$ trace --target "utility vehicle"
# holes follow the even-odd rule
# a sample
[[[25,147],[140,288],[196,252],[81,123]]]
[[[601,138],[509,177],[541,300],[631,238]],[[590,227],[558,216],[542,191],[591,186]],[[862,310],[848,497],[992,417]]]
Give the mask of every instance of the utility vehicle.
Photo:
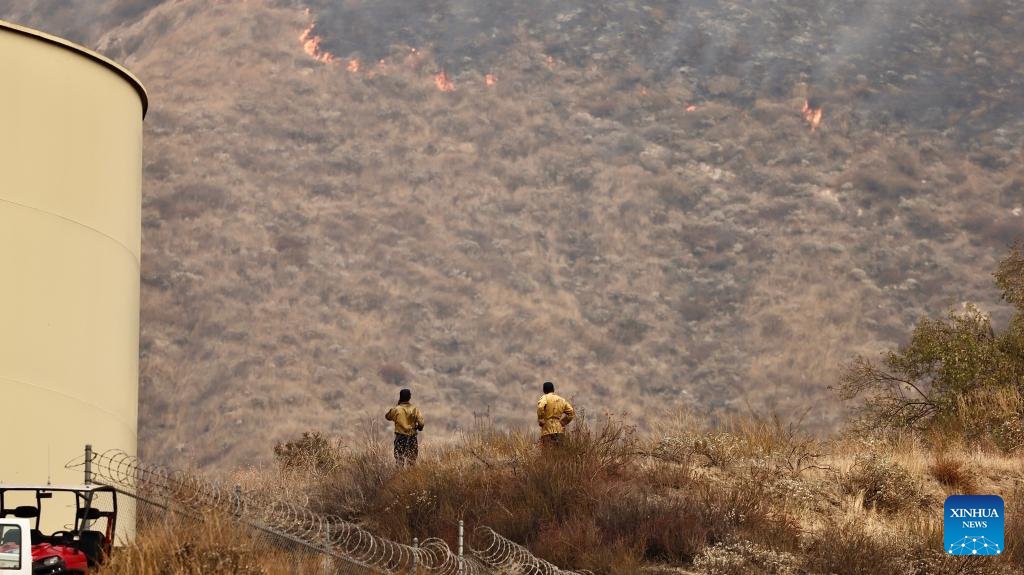
[[[94,484],[65,486],[0,485],[0,575],[88,575],[108,559],[111,553],[117,518],[117,493],[112,487]],[[58,527],[47,534],[43,530]]]

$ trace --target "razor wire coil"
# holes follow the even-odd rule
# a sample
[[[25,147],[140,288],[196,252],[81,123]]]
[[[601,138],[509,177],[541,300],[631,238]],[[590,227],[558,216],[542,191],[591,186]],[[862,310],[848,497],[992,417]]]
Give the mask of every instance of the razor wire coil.
[[[478,546],[468,545],[468,554],[461,557],[441,538],[428,538],[415,547],[384,538],[338,516],[316,513],[309,508],[308,501],[301,505],[260,494],[241,494],[235,487],[204,479],[196,475],[144,462],[120,449],[91,453],[91,469],[94,477],[128,495],[149,501],[162,501],[173,510],[195,515],[205,512],[218,512],[233,516],[255,528],[299,543],[308,548],[382,574],[421,573],[432,575],[593,575],[587,571],[567,571],[535,556],[524,547],[504,537],[489,527],[480,526],[473,533]],[[68,468],[85,466],[85,457],[80,457],[67,464]]]

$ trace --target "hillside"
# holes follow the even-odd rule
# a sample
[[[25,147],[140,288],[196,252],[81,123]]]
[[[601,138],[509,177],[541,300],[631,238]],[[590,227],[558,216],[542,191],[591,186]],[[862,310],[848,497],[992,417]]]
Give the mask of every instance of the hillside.
[[[530,433],[478,428],[476,433],[432,451],[413,468],[396,468],[385,441],[341,448],[315,434],[291,444],[274,465],[237,474],[247,501],[309,502],[312,517],[332,517],[334,550],[388,570],[364,572],[411,573],[411,541],[442,536],[456,550],[458,520],[465,520],[469,558],[487,558],[492,569],[466,569],[481,574],[537,573],[500,554],[478,553],[491,549],[477,528],[484,525],[528,547],[532,554],[568,570],[557,574],[650,575],[1012,575],[1024,569],[1023,461],[1020,456],[950,442],[931,448],[911,434],[857,436],[819,442],[778,421],[734,419],[707,433],[692,414],[678,412],[660,421],[657,434],[638,434],[614,418],[574,424],[561,448],[541,450]],[[177,573],[277,575],[300,572],[298,560],[306,559],[306,572],[320,572],[320,556],[270,545],[266,535],[241,529],[215,498],[206,498],[210,512],[199,525],[186,516],[167,524],[163,515],[141,526],[139,539],[115,553],[107,575],[153,575]],[[949,494],[997,494],[1005,498],[1005,534],[998,557],[954,557],[944,552],[943,502]],[[292,514],[276,514],[294,532],[316,542],[318,530],[291,506]],[[455,566],[423,559],[417,574],[456,573]],[[188,491],[180,509],[206,508]],[[251,506],[259,514],[276,509],[265,503]]]
[[[122,62],[140,76],[152,98],[145,134],[140,449],[148,460],[216,467],[265,462],[272,444],[310,428],[352,437],[409,385],[428,418],[428,440],[451,435],[486,411],[499,427],[528,425],[541,380],[550,379],[584,410],[625,412],[643,428],[654,414],[682,405],[706,415],[751,407],[791,413],[811,409],[806,421],[830,430],[840,414],[828,397],[841,360],[899,344],[920,317],[972,300],[1006,321],[988,275],[1007,244],[1024,232],[1022,6],[1016,2],[700,1],[682,6],[654,0],[595,7],[588,3],[426,2],[421,12],[391,1],[301,5],[290,2],[59,2],[33,0],[0,9],[0,17],[78,40]]]

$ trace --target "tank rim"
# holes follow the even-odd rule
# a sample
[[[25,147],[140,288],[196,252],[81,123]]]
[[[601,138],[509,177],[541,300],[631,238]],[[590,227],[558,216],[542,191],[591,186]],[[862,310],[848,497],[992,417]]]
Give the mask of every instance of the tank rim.
[[[129,83],[136,91],[141,101],[143,119],[148,111],[149,100],[145,87],[133,74],[121,65],[102,55],[65,39],[36,30],[2,20],[0,20],[0,30],[7,30],[19,34],[31,37],[69,50],[87,58],[113,71]]]

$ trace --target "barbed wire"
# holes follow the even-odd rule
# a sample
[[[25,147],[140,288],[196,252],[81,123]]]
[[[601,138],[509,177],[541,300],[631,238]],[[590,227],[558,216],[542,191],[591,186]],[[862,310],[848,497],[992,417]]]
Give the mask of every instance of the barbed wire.
[[[474,531],[474,538],[480,545],[475,548],[469,545],[469,555],[460,555],[452,551],[447,542],[439,538],[429,538],[417,546],[399,543],[377,535],[341,517],[313,512],[306,500],[301,504],[274,498],[267,494],[251,493],[243,495],[237,487],[204,479],[197,475],[143,462],[137,457],[118,449],[92,453],[88,462],[92,475],[101,483],[109,484],[127,495],[150,501],[159,501],[170,510],[192,515],[213,511],[231,515],[257,529],[279,535],[317,551],[385,574],[415,572],[439,575],[593,575],[587,571],[567,571],[534,556],[524,547],[502,536],[489,527],[481,526]],[[85,467],[86,455],[67,463],[68,468]]]
[[[489,527],[481,526],[475,529],[476,541],[481,544],[475,548],[471,548],[471,552],[483,563],[488,566],[505,570],[511,569],[513,573],[525,575],[593,575],[588,571],[571,571],[563,570],[552,564],[535,556],[524,547],[504,537]]]
[[[419,548],[421,564],[428,573],[443,575],[491,575],[496,573],[472,557],[460,557],[452,551],[446,542],[439,538],[428,538]]]

